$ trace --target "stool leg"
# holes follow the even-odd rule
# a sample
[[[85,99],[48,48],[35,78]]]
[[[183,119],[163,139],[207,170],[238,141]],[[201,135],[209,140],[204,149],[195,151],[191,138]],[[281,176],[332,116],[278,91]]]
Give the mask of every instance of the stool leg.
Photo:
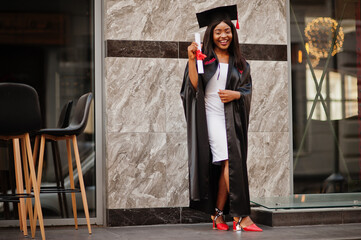
[[[36,165],[37,155],[38,154],[39,146],[40,136],[36,136],[35,139],[34,147],[33,156],[34,166]]]
[[[45,137],[43,136],[41,136],[40,145],[39,160],[38,167],[37,184],[40,191],[41,180],[42,176],[43,164],[44,157],[45,145]]]
[[[43,160],[45,148],[45,137],[41,136],[40,143],[39,157],[38,170],[37,180],[35,184],[36,184],[40,195],[40,190],[42,174],[43,164]],[[34,221],[33,219],[35,226],[36,224],[38,215],[37,206],[38,205],[35,205],[34,210]],[[35,162],[37,162],[33,160],[34,164],[34,170],[35,168]],[[33,154],[33,156],[36,156],[38,154]]]
[[[26,187],[26,193],[29,194],[31,193],[31,181],[30,181],[28,168],[27,159],[26,149],[25,142],[23,141],[21,141],[21,148],[24,170],[24,175]],[[36,227],[36,223],[34,223],[33,218],[33,213],[32,202],[31,198],[26,198],[26,200],[27,212],[25,213],[29,212],[29,218],[32,235],[35,234]],[[26,219],[26,214],[25,217]]]
[[[23,231],[23,224],[21,212],[21,207],[20,203],[17,204],[18,208],[18,213],[19,223],[20,231]]]
[[[39,219],[39,224],[41,232],[42,238],[44,240],[45,240],[45,234],[43,218],[41,206],[39,193],[40,193],[35,173],[35,170],[33,158],[31,146],[29,134],[25,134],[25,139],[28,157],[30,172],[31,179],[33,183],[33,187],[35,199],[35,211],[34,215],[38,215]],[[34,221],[36,221],[36,217],[34,216]],[[34,235],[33,238],[35,237]]]
[[[70,139],[66,139],[67,152],[68,156],[69,175],[70,181],[71,189],[75,189],[74,183],[73,170],[72,161],[71,150]],[[72,201],[73,213],[75,224],[75,229],[78,229],[77,215],[76,202],[75,194],[73,191],[71,194]]]
[[[19,139],[13,139],[14,152],[15,166],[17,178],[18,186],[17,193],[23,194],[24,193],[23,184],[22,172],[21,167],[20,152]],[[24,233],[25,237],[26,236],[28,235],[27,230],[26,215],[25,200],[24,198],[20,198],[20,220],[22,225],[22,229]]]
[[[91,229],[89,215],[88,207],[85,189],[82,172],[79,153],[77,142],[77,139],[75,135],[72,136],[74,152],[75,156],[78,173],[78,177],[80,186],[83,203],[85,215],[87,223],[88,229],[89,234],[92,234]]]

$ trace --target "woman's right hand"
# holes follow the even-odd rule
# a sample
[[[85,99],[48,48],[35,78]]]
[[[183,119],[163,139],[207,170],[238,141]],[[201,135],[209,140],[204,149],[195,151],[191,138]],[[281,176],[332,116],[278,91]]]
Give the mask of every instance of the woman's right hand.
[[[195,60],[196,56],[196,53],[198,49],[197,46],[198,48],[198,44],[196,42],[192,42],[191,45],[188,46],[188,59],[191,60]]]
[[[192,42],[188,47],[188,51],[189,67],[189,77],[192,85],[195,90],[197,90],[198,80],[198,74],[196,66],[196,61],[195,61],[197,53],[196,55],[198,45],[196,42]]]

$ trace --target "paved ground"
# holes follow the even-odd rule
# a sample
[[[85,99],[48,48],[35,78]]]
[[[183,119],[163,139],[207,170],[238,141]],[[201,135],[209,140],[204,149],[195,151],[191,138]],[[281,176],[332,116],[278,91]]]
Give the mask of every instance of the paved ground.
[[[305,239],[309,240],[320,239],[331,240],[336,239],[351,240],[361,239],[361,224],[327,225],[308,226],[286,227],[270,227],[259,225],[265,230],[260,233],[224,231],[211,230],[211,224],[179,224],[175,225],[161,225],[147,226],[125,227],[112,227],[108,228],[93,226],[93,235],[88,235],[86,227],[80,227],[79,230],[74,230],[73,227],[45,227],[47,240],[58,240],[62,239],[71,240],[81,240],[85,239],[94,240],[131,240],[135,239],[144,240],[148,239],[153,240],[185,240],[189,239],[202,240],[227,240],[232,239],[255,240],[263,239],[272,240]],[[18,229],[12,228],[0,228],[0,240],[31,239],[31,237],[25,237],[20,233]],[[37,232],[36,239],[41,239],[39,229]]]

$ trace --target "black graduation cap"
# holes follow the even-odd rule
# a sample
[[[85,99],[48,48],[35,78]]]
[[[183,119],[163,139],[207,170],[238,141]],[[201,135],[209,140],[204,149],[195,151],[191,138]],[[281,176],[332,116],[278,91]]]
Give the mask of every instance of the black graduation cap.
[[[224,6],[215,8],[198,13],[196,13],[197,18],[199,25],[200,28],[205,27],[218,20],[228,19],[233,20],[237,20],[236,28],[239,29],[238,17],[237,10],[237,5],[232,5],[228,6]]]

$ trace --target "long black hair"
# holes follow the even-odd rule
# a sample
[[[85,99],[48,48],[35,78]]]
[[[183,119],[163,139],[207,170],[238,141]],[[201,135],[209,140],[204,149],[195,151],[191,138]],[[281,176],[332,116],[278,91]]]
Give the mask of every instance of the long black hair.
[[[213,39],[213,32],[215,27],[222,22],[226,23],[227,25],[231,27],[232,36],[232,40],[230,46],[229,44],[228,50],[229,54],[234,57],[235,61],[234,62],[235,67],[236,67],[240,70],[244,70],[246,67],[246,61],[242,54],[240,50],[238,39],[238,35],[235,27],[231,20],[227,19],[222,19],[224,20],[219,20],[215,21],[208,26],[204,35],[202,52],[206,55],[210,57],[213,53],[213,50],[215,46]]]

